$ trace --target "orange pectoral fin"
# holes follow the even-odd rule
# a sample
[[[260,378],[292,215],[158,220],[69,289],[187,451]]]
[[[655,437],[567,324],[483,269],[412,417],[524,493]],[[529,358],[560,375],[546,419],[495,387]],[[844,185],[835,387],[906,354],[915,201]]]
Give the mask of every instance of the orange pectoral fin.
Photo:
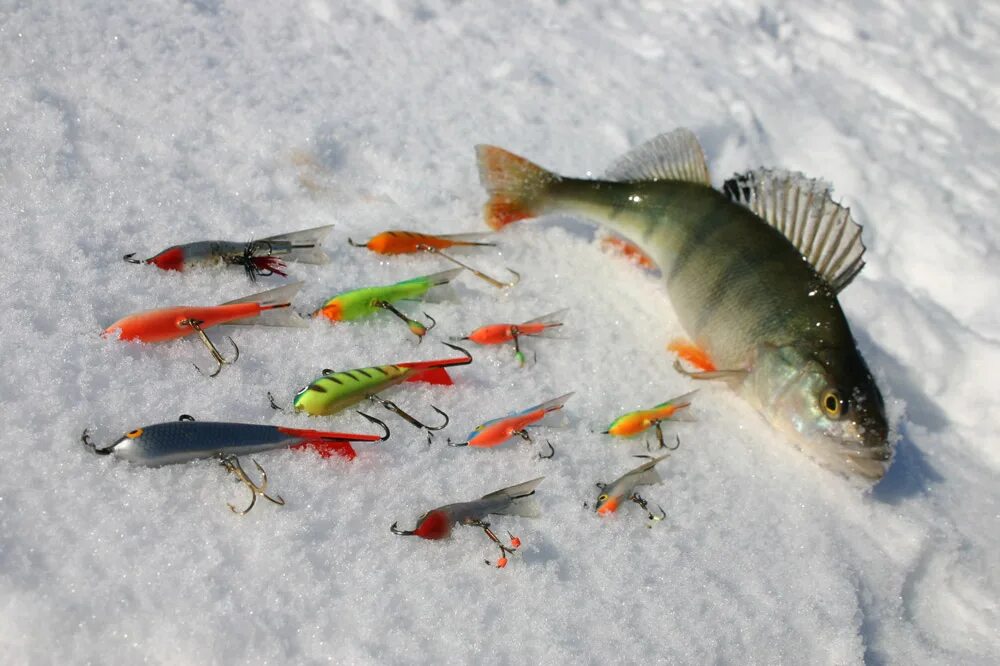
[[[677,339],[669,343],[668,349],[676,354],[682,359],[693,365],[703,372],[715,372],[717,369],[707,353],[699,347],[689,341],[681,339]]]

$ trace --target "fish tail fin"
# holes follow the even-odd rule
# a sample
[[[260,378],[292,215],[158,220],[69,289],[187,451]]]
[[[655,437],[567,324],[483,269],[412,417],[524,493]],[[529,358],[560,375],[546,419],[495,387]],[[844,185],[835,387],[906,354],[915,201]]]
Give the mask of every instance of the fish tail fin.
[[[564,308],[524,322],[522,325],[539,324],[549,327],[553,327],[562,326],[565,316],[569,310],[569,308]]]
[[[540,211],[549,185],[559,180],[557,175],[521,157],[500,148],[488,145],[477,145],[476,150],[481,182],[491,197],[483,209],[487,223],[493,230],[498,230],[516,221],[536,216]]]
[[[420,370],[404,381],[407,382],[419,382],[428,383],[434,385],[453,385],[454,383],[449,373],[442,367],[431,367],[426,369]]]
[[[324,226],[258,239],[255,244],[265,250],[270,250],[276,258],[304,263],[315,264],[325,264],[330,261],[329,257],[322,249],[322,244],[333,228],[333,224]]]
[[[537,502],[533,497],[536,488],[545,477],[540,477],[535,479],[487,494],[481,499],[507,498],[511,501],[507,506],[495,512],[502,515],[513,515],[527,517],[538,517],[540,513],[540,508]]]
[[[222,305],[229,305],[245,303],[259,303],[262,309],[257,315],[243,319],[227,322],[228,325],[254,325],[296,327],[304,327],[308,325],[291,307],[291,301],[305,283],[297,282],[227,302]]]

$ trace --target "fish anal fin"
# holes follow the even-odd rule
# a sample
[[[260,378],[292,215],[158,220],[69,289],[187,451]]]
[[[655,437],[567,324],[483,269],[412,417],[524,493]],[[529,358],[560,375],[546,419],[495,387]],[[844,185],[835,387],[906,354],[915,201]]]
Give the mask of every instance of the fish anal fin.
[[[703,372],[715,372],[717,369],[707,352],[688,340],[677,339],[670,342],[668,346],[669,350],[677,354],[679,358],[683,359]]]
[[[694,134],[686,128],[679,128],[667,133],[661,134],[633,149],[617,160],[608,170],[604,176],[609,180],[620,182],[632,182],[666,180],[685,181],[711,186],[710,176],[701,146]]]
[[[605,236],[600,242],[602,249],[606,251],[619,256],[639,267],[644,269],[653,271],[657,270],[657,265],[638,245],[626,239],[615,236]]]
[[[453,385],[454,383],[449,373],[444,368],[438,367],[420,370],[403,381],[405,382],[422,382],[437,385]]]
[[[732,201],[744,205],[785,236],[824,279],[835,293],[844,289],[864,267],[863,255],[866,249],[862,240],[862,227],[852,219],[849,209],[833,201],[829,184],[821,180],[809,178],[801,173],[761,168],[734,176],[723,184],[723,191]]]

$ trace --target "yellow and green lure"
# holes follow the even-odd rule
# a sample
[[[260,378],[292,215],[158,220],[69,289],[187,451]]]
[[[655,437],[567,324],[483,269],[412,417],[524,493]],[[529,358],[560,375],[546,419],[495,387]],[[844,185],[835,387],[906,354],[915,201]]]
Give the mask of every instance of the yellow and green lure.
[[[663,421],[672,420],[679,411],[690,406],[692,396],[698,391],[692,391],[657,405],[649,409],[639,410],[627,413],[615,419],[603,433],[621,437],[630,437],[641,433],[655,427],[660,448],[670,448],[665,445],[661,425]]]
[[[364,318],[384,310],[390,312],[404,321],[412,332],[421,339],[434,324],[434,319],[424,313],[432,323],[430,328],[408,317],[393,306],[395,302],[403,300],[425,300],[428,294],[433,288],[445,285],[452,281],[463,269],[457,268],[429,275],[409,279],[394,284],[361,288],[342,292],[330,298],[317,310],[313,313],[313,317],[323,317],[333,321],[349,321]]]

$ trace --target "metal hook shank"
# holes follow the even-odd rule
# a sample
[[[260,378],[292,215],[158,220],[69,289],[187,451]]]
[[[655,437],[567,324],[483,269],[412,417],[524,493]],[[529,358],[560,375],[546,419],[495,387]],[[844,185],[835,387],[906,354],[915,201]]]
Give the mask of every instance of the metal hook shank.
[[[240,355],[240,351],[238,347],[231,337],[226,336],[235,351],[235,356],[230,360],[225,359],[214,344],[208,337],[201,325],[204,322],[194,319],[186,319],[180,322],[180,323],[191,327],[198,335],[217,363],[217,369],[212,373],[207,376],[214,377],[218,375],[224,365],[235,363],[238,359]],[[199,367],[195,364],[196,369],[205,374]]]
[[[255,459],[251,459],[262,478],[260,484],[253,482],[242,467],[236,455],[224,455],[220,457],[220,462],[225,469],[236,476],[252,493],[250,504],[245,509],[241,511],[231,504],[227,503],[232,512],[245,516],[254,506],[259,495],[276,504],[284,506],[285,502],[279,494],[276,498],[267,494],[268,480],[266,472]]]
[[[393,413],[399,416],[416,427],[432,431],[436,431],[444,429],[450,421],[449,416],[444,412],[433,405],[430,405],[431,409],[437,412],[445,419],[443,424],[436,426],[430,426],[421,422],[414,417],[403,410],[399,406],[392,402],[384,399],[376,394],[373,394],[367,397],[373,401],[378,403]]]
[[[385,441],[389,439],[390,435],[390,431],[388,427],[384,422],[377,418],[363,412],[356,410],[356,414],[357,413],[371,422],[381,427],[384,431],[384,436],[380,437],[380,441]]]
[[[515,276],[514,282],[506,283],[502,282],[448,255],[436,248],[426,245],[421,245],[417,247],[422,250],[439,256],[465,269],[497,288],[509,288],[514,286],[519,283],[521,278],[520,274],[509,268],[505,269]]]

